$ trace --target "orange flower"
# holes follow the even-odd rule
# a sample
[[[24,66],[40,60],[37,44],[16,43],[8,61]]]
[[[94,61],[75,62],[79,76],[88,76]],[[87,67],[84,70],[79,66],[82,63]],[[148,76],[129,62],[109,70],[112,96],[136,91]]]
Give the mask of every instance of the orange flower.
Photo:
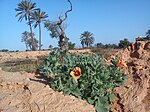
[[[48,75],[51,76],[49,77],[53,79],[54,77],[54,75],[53,74]]]
[[[81,68],[77,67],[75,67],[73,71],[70,72],[70,75],[74,77],[72,78],[79,79],[81,75]]]
[[[127,67],[126,63],[122,61],[119,60],[118,63],[118,67],[124,68],[122,67]]]

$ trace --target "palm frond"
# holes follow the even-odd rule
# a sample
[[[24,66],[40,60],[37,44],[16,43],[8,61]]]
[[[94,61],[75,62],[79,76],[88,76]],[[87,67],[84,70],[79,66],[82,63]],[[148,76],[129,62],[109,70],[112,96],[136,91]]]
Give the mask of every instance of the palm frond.
[[[80,40],[82,45],[84,45],[84,43],[87,47],[94,43],[94,40],[93,33],[86,31],[85,32],[81,34]]]
[[[24,0],[22,2],[18,4],[18,8],[15,8],[15,11],[19,12],[16,14],[16,16],[19,16],[19,18],[18,21],[20,21],[21,22],[25,18],[26,21],[28,19],[28,16],[36,6],[36,3],[31,3],[31,1]],[[20,16],[19,15],[20,15]]]

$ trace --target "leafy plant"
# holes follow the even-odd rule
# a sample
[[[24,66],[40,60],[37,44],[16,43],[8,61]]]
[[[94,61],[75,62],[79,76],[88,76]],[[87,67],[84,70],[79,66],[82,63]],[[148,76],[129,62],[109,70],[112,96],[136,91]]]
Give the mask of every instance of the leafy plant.
[[[77,97],[87,101],[90,104],[94,105],[97,111],[98,112],[105,112],[109,111],[111,102],[114,98],[113,89],[118,86],[124,84],[127,78],[127,75],[126,75],[122,72],[118,66],[118,59],[112,59],[112,63],[110,65],[106,65],[106,64],[105,60],[100,57],[100,55],[96,54],[76,54],[67,52],[67,53],[60,52],[59,50],[54,50],[56,51],[51,52],[49,56],[47,58],[45,62],[45,64],[40,70],[41,73],[49,79],[49,81],[50,87],[57,91],[61,91],[66,95],[73,95]]]
[[[124,40],[120,40],[119,45],[118,43],[119,48],[126,48],[131,44],[126,37],[125,39],[124,37]]]

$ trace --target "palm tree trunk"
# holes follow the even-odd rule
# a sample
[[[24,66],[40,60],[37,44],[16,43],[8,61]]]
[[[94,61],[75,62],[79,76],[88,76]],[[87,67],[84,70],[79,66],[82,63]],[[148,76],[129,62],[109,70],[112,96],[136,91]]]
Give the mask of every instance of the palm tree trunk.
[[[31,34],[32,42],[32,50],[35,51],[36,49],[34,42],[34,40],[32,28],[30,19],[30,15],[29,14],[28,19],[29,25]]]
[[[39,22],[39,49],[40,51],[42,46],[41,43],[41,24]]]

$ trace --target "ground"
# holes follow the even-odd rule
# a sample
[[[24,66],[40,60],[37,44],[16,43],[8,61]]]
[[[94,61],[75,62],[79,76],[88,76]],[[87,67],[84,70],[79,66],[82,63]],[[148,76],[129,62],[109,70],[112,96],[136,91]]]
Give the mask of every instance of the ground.
[[[6,53],[0,52],[0,64],[1,68],[0,73],[0,112],[52,112],[95,112],[95,110],[93,106],[88,104],[88,103],[80,99],[78,99],[73,96],[64,96],[63,93],[56,92],[50,88],[46,81],[41,75],[34,73],[29,73],[24,71],[16,72],[16,66],[18,67],[19,64],[19,70],[21,67],[23,63],[24,65],[22,69],[27,70],[29,70],[26,67],[30,65],[31,69],[32,68],[34,64],[32,64],[34,61],[39,59],[39,57],[44,57],[48,55],[50,51],[38,51],[30,52],[32,51],[29,52],[10,52]],[[15,69],[15,72],[11,72],[9,71],[14,71]],[[14,65],[17,63],[18,65]],[[8,71],[10,72],[6,72],[6,70]],[[5,71],[1,70],[4,69]]]
[[[13,66],[17,66],[13,63],[20,63],[19,67],[23,65],[28,64],[23,68],[29,67],[30,71],[37,67],[33,67],[31,63],[44,63],[35,61],[40,59],[48,55],[50,51],[35,51],[33,52],[24,52],[4,53],[0,52],[0,108],[0,112],[39,112],[96,112],[93,106],[80,99],[78,99],[72,96],[64,96],[63,93],[53,91],[48,85],[46,81],[42,76],[34,72],[30,73],[26,72],[21,69],[17,73],[15,68],[15,73],[10,71],[14,70]],[[128,80],[126,84],[122,86],[115,88],[114,92],[116,97],[112,104],[111,112],[149,112],[150,110],[150,52],[150,41],[137,41],[127,48],[117,52],[118,53],[114,53],[119,56],[121,60],[126,61],[127,67],[122,69],[128,76]],[[70,51],[78,53],[82,52],[86,52],[93,53],[89,50],[82,51],[78,50],[79,51]],[[24,64],[24,61],[29,62]],[[8,67],[6,70],[6,64]]]
[[[49,86],[45,80],[39,75],[37,74],[36,76],[34,73],[18,72],[10,72],[0,71],[0,112],[95,112],[93,106],[83,101],[72,96],[65,96],[61,93],[53,91]]]

